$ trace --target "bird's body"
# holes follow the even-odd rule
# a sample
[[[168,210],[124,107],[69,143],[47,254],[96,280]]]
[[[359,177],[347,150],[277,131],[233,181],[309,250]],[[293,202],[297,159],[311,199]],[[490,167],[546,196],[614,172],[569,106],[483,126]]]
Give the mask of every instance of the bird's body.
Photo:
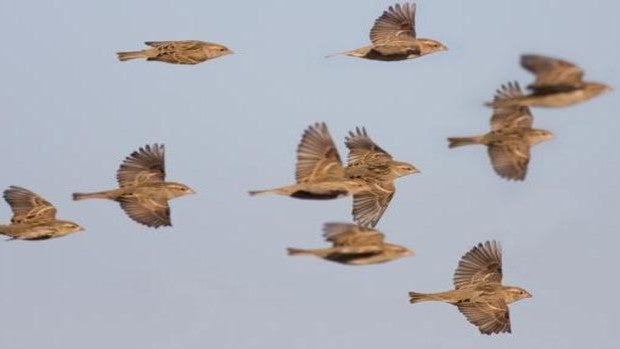
[[[399,177],[419,172],[413,165],[395,160],[386,152],[375,144],[367,134],[365,129],[356,128],[356,132],[350,132],[345,142],[349,149],[348,164],[344,167],[334,143],[325,124],[319,122],[305,130],[297,149],[296,184],[271,189],[249,191],[250,196],[271,193],[302,199],[325,200],[334,199],[353,195],[353,215],[356,222],[364,226],[375,226],[387,207],[395,191],[394,180]]]
[[[324,227],[324,236],[328,242],[332,242],[333,247],[320,249],[308,249],[288,248],[289,255],[312,255],[327,260],[343,264],[356,265],[362,265],[383,263],[402,257],[413,255],[411,251],[402,246],[383,242],[384,235],[376,230],[359,226],[354,224],[340,223],[327,223]]]
[[[415,58],[428,54],[448,49],[443,44],[433,39],[421,38],[416,38],[415,25],[415,4],[406,3],[402,5],[398,4],[389,7],[375,22],[370,32],[371,45],[352,50],[329,55],[328,57],[338,55],[344,55],[372,60],[385,61],[397,61]]]
[[[469,322],[478,327],[481,333],[486,334],[511,332],[511,326],[508,305],[521,299],[528,298],[532,295],[520,287],[502,285],[502,261],[500,245],[493,240],[478,244],[462,257],[454,274],[454,281],[455,289],[443,292],[429,293],[409,292],[409,303],[416,303],[428,301],[436,301],[445,302],[457,306],[460,312],[464,314]]]
[[[570,106],[578,103],[586,101],[612,89],[608,86],[602,83],[582,81],[584,73],[582,69],[572,63],[563,60],[537,55],[530,54],[521,56],[521,65],[527,70],[536,75],[536,81],[527,87],[532,92],[528,95],[514,96],[490,102],[486,104],[495,107],[517,106],[562,107]]]
[[[28,240],[42,240],[65,236],[74,232],[84,231],[84,229],[74,222],[56,219],[56,208],[49,202],[38,195],[26,189],[20,187],[12,186],[5,190],[3,196],[14,212],[11,220],[11,224],[5,225],[0,225],[0,234],[7,236],[11,239]]]
[[[149,227],[171,226],[170,211],[168,201],[174,198],[194,193],[192,189],[181,183],[164,181],[165,175],[164,146],[156,144],[152,146],[147,145],[127,157],[121,165],[117,173],[119,188],[104,191],[89,193],[73,193],[73,200],[80,200],[97,198],[118,201],[125,212],[134,220]]]
[[[193,40],[187,40],[183,41],[149,41],[144,44],[151,47],[142,51],[117,52],[118,59],[122,61],[144,58],[148,61],[158,61],[177,64],[196,64],[225,55],[234,53],[226,47],[222,45],[215,43]]]
[[[528,107],[512,104],[502,105],[500,101],[514,100],[523,96],[518,83],[510,83],[497,90],[494,101],[496,103],[491,120],[491,131],[483,135],[468,137],[452,137],[448,138],[450,148],[467,145],[478,144],[487,146],[492,165],[497,174],[506,179],[522,180],[525,178],[530,157],[530,149],[533,145],[552,138],[552,133],[545,130],[532,128],[533,118]]]

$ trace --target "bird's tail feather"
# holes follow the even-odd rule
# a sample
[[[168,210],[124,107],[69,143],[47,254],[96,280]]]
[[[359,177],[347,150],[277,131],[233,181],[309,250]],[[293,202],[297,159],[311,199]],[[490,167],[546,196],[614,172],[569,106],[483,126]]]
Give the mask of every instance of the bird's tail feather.
[[[107,192],[95,192],[93,193],[73,193],[72,196],[73,200],[80,200],[96,198],[100,198],[104,199],[109,198],[109,196]]]
[[[313,254],[312,251],[308,250],[301,249],[295,248],[287,248],[287,253],[292,256],[295,255],[302,255]]]
[[[427,301],[438,301],[442,300],[442,298],[433,294],[429,294],[413,292],[409,292],[409,300],[411,304]]]
[[[450,137],[449,139],[448,137],[449,144],[449,148],[451,148],[468,145],[479,144],[481,141],[480,137]]]
[[[118,59],[121,61],[125,61],[134,59],[147,58],[150,56],[145,52],[147,51],[131,51],[129,52],[117,52]]]
[[[249,195],[252,196],[261,195],[273,192],[272,190],[251,190],[253,191],[248,191]]]

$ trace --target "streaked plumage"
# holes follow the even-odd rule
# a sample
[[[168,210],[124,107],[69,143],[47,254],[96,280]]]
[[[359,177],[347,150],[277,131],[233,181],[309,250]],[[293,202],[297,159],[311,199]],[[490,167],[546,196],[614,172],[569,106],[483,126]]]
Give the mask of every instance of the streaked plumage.
[[[426,301],[440,301],[449,303],[457,306],[460,312],[464,314],[468,321],[478,327],[481,333],[486,334],[511,332],[511,327],[508,304],[532,296],[528,292],[519,287],[502,285],[502,265],[501,246],[495,241],[487,241],[484,243],[480,243],[462,257],[454,274],[454,290],[444,292],[427,294],[414,292],[409,292],[410,302],[415,303]]]
[[[180,183],[165,181],[165,169],[164,146],[157,144],[145,146],[134,152],[124,160],[117,172],[117,180],[120,188],[92,193],[73,193],[73,200],[80,200],[94,198],[110,199],[119,202],[121,206],[128,216],[137,222],[150,227],[171,226],[170,209],[168,203],[170,199],[194,193],[192,189],[185,185]]]
[[[528,95],[522,95],[500,100],[496,100],[486,104],[490,106],[504,106],[508,105],[550,107],[564,107],[588,100],[603,93],[611,90],[611,87],[601,83],[591,82],[584,82],[582,79],[584,73],[582,69],[574,64],[564,60],[531,54],[521,55],[521,66],[537,76],[534,83],[530,84],[528,88],[532,93]]]
[[[528,107],[501,103],[500,101],[516,99],[523,95],[517,82],[502,85],[497,91],[494,100],[497,104],[493,109],[493,115],[491,119],[491,131],[484,135],[472,137],[454,137],[448,138],[450,148],[473,144],[487,145],[490,159],[494,169],[498,175],[506,179],[521,180],[525,178],[530,157],[530,147],[540,142],[551,139],[553,136],[551,132],[544,130],[532,128],[533,118]]]
[[[13,211],[13,216],[9,225],[0,225],[0,234],[10,237],[10,239],[33,240],[41,240],[64,236],[75,232],[84,231],[84,229],[74,222],[56,219],[57,210],[52,204],[40,196],[24,188],[15,186],[10,186],[2,195]]]
[[[353,195],[353,213],[354,219],[359,225],[374,227],[386,209],[395,191],[393,181],[398,177],[419,172],[413,165],[403,162],[393,160],[391,156],[372,141],[368,135],[365,129],[356,128],[356,132],[351,132],[346,139],[346,144],[349,149],[348,164],[344,167],[326,125],[322,123],[317,123],[305,130],[297,151],[296,183],[288,186],[266,190],[250,191],[250,195],[272,193],[304,199],[333,199]]]
[[[225,55],[231,54],[234,52],[222,45],[215,43],[193,40],[187,40],[183,41],[148,41],[144,44],[151,47],[142,51],[119,52],[117,54],[120,61],[144,58],[148,61],[158,61],[177,64],[196,64]]]
[[[325,240],[333,244],[332,248],[316,249],[308,249],[288,248],[289,255],[313,255],[331,261],[344,264],[359,265],[382,263],[394,260],[403,257],[413,255],[413,252],[404,247],[384,242],[384,234],[376,230],[352,224],[344,223],[326,223],[323,228]]]
[[[371,45],[353,50],[339,53],[333,55],[345,55],[373,60],[388,61],[395,61],[415,58],[435,52],[448,50],[443,44],[435,40],[423,38],[417,38],[415,28],[415,16],[416,4],[403,3],[391,6],[376,20],[370,32]]]

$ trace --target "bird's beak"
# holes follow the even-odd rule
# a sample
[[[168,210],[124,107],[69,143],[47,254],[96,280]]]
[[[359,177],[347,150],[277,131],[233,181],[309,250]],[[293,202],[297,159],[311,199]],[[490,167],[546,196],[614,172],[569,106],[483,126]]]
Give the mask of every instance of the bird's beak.
[[[405,256],[413,256],[416,254],[411,250],[407,250],[405,254]]]
[[[188,194],[196,194],[196,191],[190,188],[187,193]]]
[[[534,296],[528,292],[526,296],[526,298],[531,298]]]
[[[442,51],[447,51],[448,49],[448,47],[444,45],[442,45],[441,48]]]
[[[86,231],[86,229],[82,227],[80,227],[78,231],[78,232],[82,232]]]

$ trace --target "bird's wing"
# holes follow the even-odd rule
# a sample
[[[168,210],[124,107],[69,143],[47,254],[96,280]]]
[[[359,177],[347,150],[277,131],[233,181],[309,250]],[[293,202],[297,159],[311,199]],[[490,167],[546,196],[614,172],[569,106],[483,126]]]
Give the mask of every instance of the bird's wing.
[[[120,205],[130,218],[138,222],[147,226],[156,228],[162,226],[171,226],[170,210],[167,199],[162,198],[158,198],[139,195],[126,195],[119,198]]]
[[[325,223],[323,229],[324,233],[323,235],[326,240],[333,243],[334,247],[357,246],[379,246],[383,245],[384,235],[376,230],[356,225],[357,224],[341,223]]]
[[[529,107],[525,106],[508,105],[506,106],[494,106],[491,121],[491,129],[495,130],[508,128],[515,129],[531,128],[533,123],[533,118],[531,113]],[[503,85],[497,90],[494,98],[494,102],[522,97],[523,94],[517,81]]]
[[[454,274],[453,281],[456,289],[481,283],[501,283],[502,277],[502,266],[501,247],[497,241],[487,241],[484,243],[480,243],[465,254],[459,262]]]
[[[465,315],[468,321],[478,327],[481,333],[485,334],[489,334],[506,332],[511,333],[511,327],[508,307],[504,300],[496,300],[483,303],[465,303],[457,305],[460,312]]]
[[[165,176],[164,145],[155,144],[153,145],[147,145],[134,152],[125,159],[117,171],[117,180],[120,187],[126,187],[149,183],[163,183]]]
[[[367,133],[365,128],[356,127],[355,132],[350,131],[348,136],[345,139],[345,144],[349,150],[348,157],[348,165],[356,165],[358,164],[376,160],[383,161],[392,159],[391,155],[374,143]]]
[[[333,141],[325,123],[317,123],[305,130],[297,149],[296,179],[298,183],[313,182],[317,182],[329,180],[344,179],[344,174],[342,164],[338,151]]]
[[[530,146],[524,140],[513,140],[491,145],[488,147],[488,151],[492,166],[497,174],[503,178],[517,180],[524,180],[526,176],[528,164],[530,159]]]
[[[381,44],[392,41],[400,41],[409,39],[413,39],[416,37],[415,26],[415,12],[416,8],[415,4],[406,3],[402,5],[398,4],[391,6],[378,18],[376,20],[370,32],[370,40],[374,45]]]
[[[537,55],[521,55],[521,63],[522,67],[536,75],[535,83],[527,87],[534,89],[538,89],[548,87],[566,86],[573,87],[578,87],[582,84],[583,70],[579,67],[569,62],[563,60]]]
[[[180,41],[148,41],[144,43],[145,45],[166,50],[170,50],[174,49],[181,50],[189,50],[200,49],[205,43],[201,41],[193,40],[182,40]]]
[[[377,182],[371,184],[368,191],[364,191],[353,195],[353,208],[352,212],[354,219],[360,226],[369,227],[374,227],[381,218],[388,206],[395,192],[394,182],[389,182]]]
[[[24,188],[16,186],[10,186],[6,191],[5,189],[3,196],[13,211],[13,216],[11,220],[12,224],[31,222],[45,222],[55,220],[56,214],[56,208],[49,202],[40,196]]]

